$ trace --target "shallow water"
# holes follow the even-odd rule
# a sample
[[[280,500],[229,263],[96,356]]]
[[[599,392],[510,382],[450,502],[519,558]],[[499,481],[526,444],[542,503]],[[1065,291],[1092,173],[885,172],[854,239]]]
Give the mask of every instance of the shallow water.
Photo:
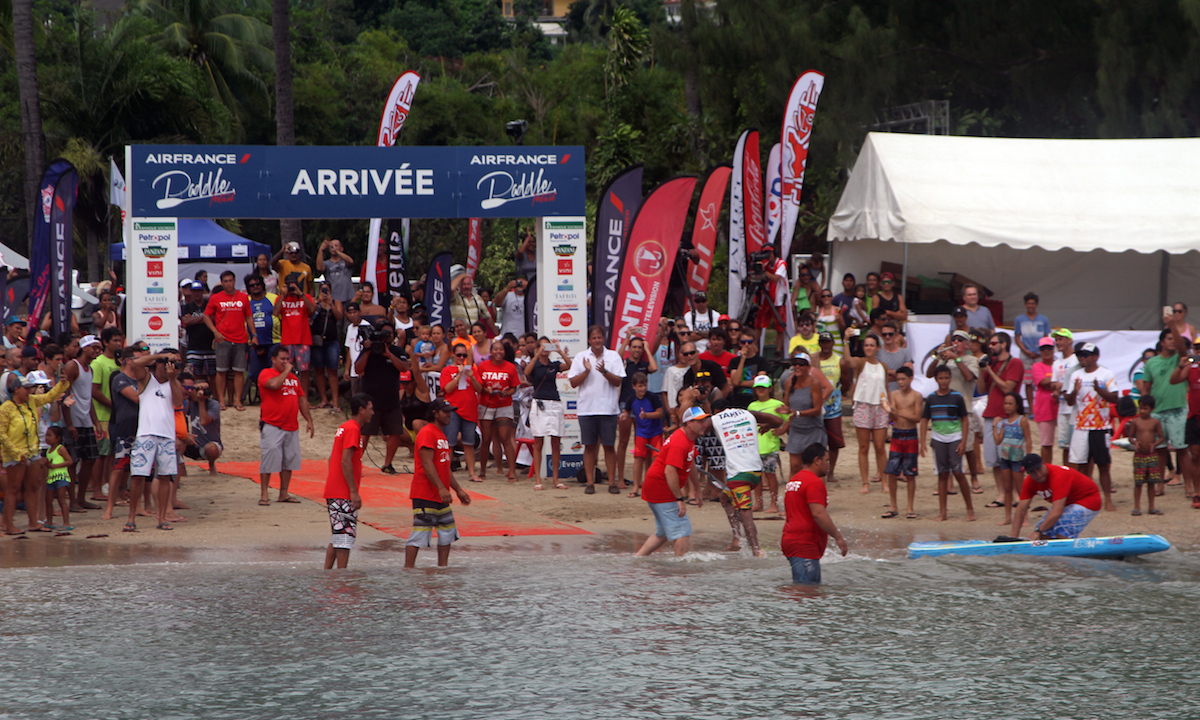
[[[450,570],[402,571],[399,552],[356,552],[349,572],[323,573],[314,554],[298,562],[157,564],[13,569],[0,572],[0,678],[0,718],[761,718],[1194,718],[1200,690],[1200,623],[1200,557],[1172,551],[1129,562],[1017,558],[827,559],[824,586],[815,590],[790,587],[786,561],[776,554],[766,561],[709,553],[641,560],[614,553],[528,554],[473,550],[454,554]]]

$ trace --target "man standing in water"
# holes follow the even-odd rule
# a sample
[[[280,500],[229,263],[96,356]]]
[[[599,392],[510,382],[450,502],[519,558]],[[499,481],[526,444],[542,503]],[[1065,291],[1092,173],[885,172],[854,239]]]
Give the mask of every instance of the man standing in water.
[[[450,504],[452,500],[451,489],[465,507],[471,503],[471,496],[464,491],[450,472],[451,448],[443,432],[457,408],[441,399],[431,402],[430,411],[434,421],[422,427],[415,438],[414,449],[417,460],[410,489],[413,512],[413,530],[406,544],[405,568],[414,568],[420,548],[432,546],[434,530],[437,534],[437,563],[439,567],[447,566],[452,543],[459,538]]]
[[[785,496],[786,520],[782,535],[781,548],[791,564],[793,583],[815,585],[821,582],[820,560],[824,555],[829,536],[833,536],[843,557],[848,553],[848,545],[827,512],[827,490],[822,478],[828,470],[828,456],[826,448],[820,444],[812,444],[801,452],[802,467],[787,484]]]
[[[708,432],[711,426],[708,414],[699,406],[692,406],[683,411],[681,418],[682,427],[668,438],[662,449],[656,455],[647,474],[642,490],[642,497],[647,502],[656,522],[656,532],[648,538],[635,555],[647,556],[668,542],[673,542],[675,556],[682,556],[688,552],[692,526],[686,515],[686,494],[683,488],[693,467],[696,438]]]
[[[712,423],[714,432],[723,447],[725,456],[726,486],[719,498],[733,531],[733,539],[728,551],[740,550],[740,537],[745,537],[755,557],[767,557],[758,544],[758,535],[752,512],[753,490],[762,480],[764,466],[759,450],[758,425],[770,430],[780,427],[784,420],[777,414],[751,411],[738,408],[725,408],[725,401],[719,399],[713,403]]]
[[[359,491],[362,475],[362,437],[361,430],[369,421],[373,412],[370,396],[361,393],[350,396],[351,419],[342,424],[336,432],[330,457],[324,495],[330,520],[332,536],[326,552],[324,569],[329,570],[336,566],[340,569],[345,569],[356,538],[358,514],[362,501]]]

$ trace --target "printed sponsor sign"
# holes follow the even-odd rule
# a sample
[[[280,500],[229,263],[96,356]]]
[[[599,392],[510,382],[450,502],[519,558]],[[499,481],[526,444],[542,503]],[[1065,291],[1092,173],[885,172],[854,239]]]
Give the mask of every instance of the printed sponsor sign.
[[[585,176],[582,146],[521,147],[213,146],[134,145],[128,180],[132,195],[132,213],[136,216],[170,212],[182,217],[323,218],[402,217],[435,218],[510,217],[578,215],[584,208]]]
[[[586,222],[584,217],[540,218],[536,229],[538,241],[537,274],[539,282],[531,285],[530,294],[535,300],[535,306],[552,309],[537,315],[537,333],[558,342],[572,357],[586,349],[585,331],[587,323],[586,250]],[[565,433],[559,473],[561,478],[573,474],[582,464],[582,450],[577,417],[574,413],[577,389],[570,386],[565,369],[556,380],[565,409]],[[551,473],[549,452],[545,454],[546,471]]]
[[[177,347],[179,322],[176,293],[178,286],[178,228],[175,218],[142,218],[134,216],[124,225],[129,235],[125,240],[127,248],[137,248],[127,254],[126,281],[126,315],[130,340],[143,339],[152,350],[156,351],[169,347]]]

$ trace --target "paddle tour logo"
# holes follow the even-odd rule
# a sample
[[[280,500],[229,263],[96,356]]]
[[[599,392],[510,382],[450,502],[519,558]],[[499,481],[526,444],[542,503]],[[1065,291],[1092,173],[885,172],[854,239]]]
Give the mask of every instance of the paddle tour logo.
[[[560,156],[553,154],[508,155],[472,155],[470,165],[531,165],[528,171],[495,170],[486,174],[477,182],[476,189],[484,191],[485,197],[479,202],[482,209],[493,209],[514,201],[528,201],[532,204],[553,201],[557,196],[558,191],[552,180],[546,177],[545,168],[568,163],[570,153]]]
[[[224,168],[187,170],[175,168],[157,175],[150,186],[159,196],[154,205],[159,209],[170,209],[189,202],[206,199],[209,205],[232,202],[237,195],[232,183],[224,177]],[[186,153],[150,153],[143,164],[150,165],[157,164],[219,166],[245,164],[251,156],[248,152],[240,158],[234,153],[190,154]]]

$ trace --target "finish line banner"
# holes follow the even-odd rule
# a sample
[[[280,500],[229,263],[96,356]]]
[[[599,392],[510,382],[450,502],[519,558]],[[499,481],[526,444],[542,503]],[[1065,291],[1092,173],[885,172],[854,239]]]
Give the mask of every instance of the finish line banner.
[[[584,151],[583,146],[499,147],[244,146],[133,145],[127,179],[132,195],[132,215],[139,217],[171,216],[188,218],[353,219],[368,217],[450,218],[504,218],[584,215],[585,203]]]

